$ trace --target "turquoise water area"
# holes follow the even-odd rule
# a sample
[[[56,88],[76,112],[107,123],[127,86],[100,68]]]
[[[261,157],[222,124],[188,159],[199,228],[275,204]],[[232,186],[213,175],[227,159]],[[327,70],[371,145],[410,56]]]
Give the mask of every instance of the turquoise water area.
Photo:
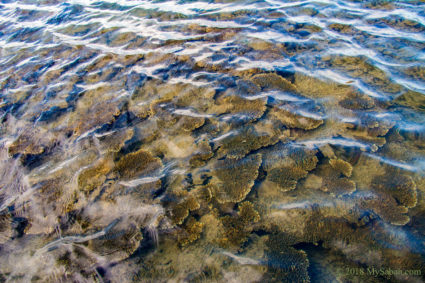
[[[425,4],[424,0],[378,1],[290,1],[270,0],[248,1],[109,1],[1,0],[0,9],[0,282],[425,282]]]

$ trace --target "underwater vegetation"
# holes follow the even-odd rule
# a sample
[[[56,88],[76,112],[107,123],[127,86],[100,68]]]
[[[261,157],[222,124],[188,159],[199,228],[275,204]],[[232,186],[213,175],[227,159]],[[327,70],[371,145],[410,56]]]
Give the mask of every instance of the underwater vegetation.
[[[0,249],[0,282],[425,282],[425,87],[424,51],[425,9],[423,1],[266,1],[131,1],[83,3],[27,0],[22,3],[7,0],[0,3]],[[407,271],[395,274],[385,273],[367,274],[367,269]]]

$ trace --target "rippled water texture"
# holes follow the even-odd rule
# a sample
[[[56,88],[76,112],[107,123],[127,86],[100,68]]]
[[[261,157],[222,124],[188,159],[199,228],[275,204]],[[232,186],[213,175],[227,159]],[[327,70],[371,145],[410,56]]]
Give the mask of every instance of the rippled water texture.
[[[270,0],[248,1],[37,1],[15,1],[1,0],[0,10],[0,282],[425,282],[425,228],[425,1],[288,1]]]

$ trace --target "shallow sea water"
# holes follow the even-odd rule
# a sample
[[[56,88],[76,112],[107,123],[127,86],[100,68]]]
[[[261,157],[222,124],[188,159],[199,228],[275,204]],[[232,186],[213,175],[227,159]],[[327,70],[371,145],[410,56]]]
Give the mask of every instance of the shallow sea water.
[[[425,2],[420,0],[404,1],[288,1],[270,0],[248,1],[29,1],[1,0],[0,9],[0,282],[425,282]]]

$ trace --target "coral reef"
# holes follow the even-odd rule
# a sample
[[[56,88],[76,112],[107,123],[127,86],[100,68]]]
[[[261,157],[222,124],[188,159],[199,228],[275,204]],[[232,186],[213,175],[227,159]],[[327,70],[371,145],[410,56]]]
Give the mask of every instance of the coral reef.
[[[55,1],[39,1],[37,8],[2,0],[0,24],[1,55],[0,94],[0,282],[361,282],[419,282],[424,277],[409,275],[382,275],[362,277],[344,271],[348,269],[359,270],[365,267],[424,270],[425,200],[424,156],[425,152],[424,109],[423,24],[418,19],[423,17],[420,1],[353,1],[335,4],[317,1],[285,3],[279,8],[269,1],[246,1],[216,0],[209,3],[179,1],[177,6],[161,1],[145,1],[135,6],[124,1],[92,3],[88,6],[81,1],[55,6]]]
[[[222,223],[224,228],[224,235],[222,239],[218,239],[219,243],[224,246],[234,246],[238,247],[244,243],[251,232],[254,224],[260,220],[260,216],[253,206],[251,202],[243,202],[238,205],[239,210],[236,216],[231,216],[228,215],[221,218]]]
[[[193,211],[199,209],[200,205],[194,197],[189,197],[186,199],[174,206],[171,212],[171,217],[175,224],[182,224],[189,214],[189,211]]]
[[[140,151],[133,152],[126,155],[122,157],[116,164],[113,170],[120,174],[121,177],[125,179],[136,177],[141,174],[148,174],[161,167],[161,162],[159,158],[154,157],[148,152],[142,149],[138,150]]]
[[[250,100],[234,95],[229,95],[227,96],[222,96],[217,99],[215,105],[209,108],[208,114],[213,114],[217,115],[229,113],[233,114],[233,119],[237,118],[247,120],[256,120],[262,116],[266,109],[266,104],[264,99],[258,99]]]
[[[410,176],[404,175],[398,175],[389,174],[382,176],[376,176],[372,181],[372,186],[375,190],[383,192],[389,194],[394,197],[398,204],[410,208],[416,206],[417,201],[416,184]]]
[[[311,150],[300,147],[280,143],[265,151],[263,167],[267,174],[262,186],[268,187],[266,186],[276,187],[283,192],[294,190],[299,180],[306,177],[309,171],[313,170],[316,166],[318,161],[315,150]]]
[[[242,158],[252,151],[259,149],[277,142],[277,138],[269,136],[267,133],[258,133],[253,126],[245,126],[233,132],[216,142],[215,147],[218,148],[217,153],[219,157],[235,158],[239,159]]]
[[[279,120],[286,126],[290,128],[297,128],[305,130],[311,130],[316,128],[323,124],[323,120],[315,118],[304,116],[300,114],[292,113],[292,112],[282,108],[275,107],[269,111],[269,115]]]
[[[267,260],[268,272],[265,276],[264,280],[271,282],[309,282],[310,278],[308,274],[309,261],[305,252],[301,250],[297,250],[289,245],[291,242],[286,241],[288,237],[284,234],[272,234],[266,242],[267,248]]]
[[[258,169],[261,163],[261,155],[257,154],[254,154],[238,160],[232,159],[217,160],[214,165],[212,176],[214,176],[210,183],[215,198],[219,203],[234,202],[240,202],[245,198],[250,191],[258,174]]]
[[[330,158],[329,163],[334,170],[338,171],[344,175],[346,177],[350,177],[352,173],[352,168],[351,164],[343,160],[339,159],[331,159]]]
[[[290,91],[296,91],[296,87],[290,82],[277,74],[273,73],[269,73],[265,74],[261,74],[255,75],[251,78],[252,82],[253,82],[263,89],[278,89]]]
[[[87,194],[96,189],[106,180],[106,176],[112,168],[111,163],[106,160],[104,160],[92,167],[86,169],[82,171],[78,177],[78,185],[80,189]]]
[[[183,226],[182,225],[183,230],[179,232],[178,237],[178,241],[181,246],[184,246],[189,244],[193,242],[199,238],[202,232],[204,224],[200,222],[196,221],[196,219],[192,217],[189,217],[185,222]]]

